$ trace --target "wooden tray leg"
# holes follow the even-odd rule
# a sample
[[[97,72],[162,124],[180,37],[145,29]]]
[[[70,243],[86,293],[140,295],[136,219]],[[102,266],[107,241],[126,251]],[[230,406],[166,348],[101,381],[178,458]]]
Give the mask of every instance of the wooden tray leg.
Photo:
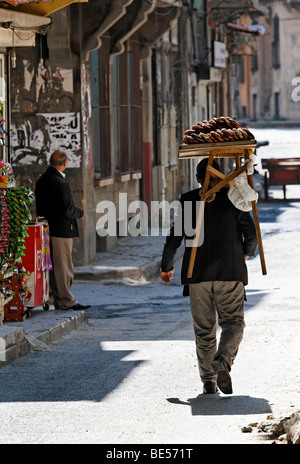
[[[260,228],[258,214],[256,201],[252,201],[251,203],[252,207],[253,215],[255,226],[258,245],[260,257],[262,273],[263,275],[267,275],[266,265],[265,260],[262,241]],[[248,181],[253,190],[254,188],[253,178],[252,175],[248,175]],[[249,159],[249,154],[248,150],[246,150],[245,157],[245,159]]]
[[[200,236],[201,229],[204,216],[205,203],[205,199],[204,201],[201,201],[200,206],[199,214],[197,220],[197,224],[196,233],[194,238],[190,257],[188,270],[187,275],[188,278],[191,278],[193,274],[195,259],[197,251],[199,238]]]
[[[193,274],[195,259],[197,251],[199,238],[202,225],[203,217],[204,219],[205,200],[201,201],[199,214],[197,219],[196,232],[194,238],[192,247],[187,275],[188,278],[191,278]],[[207,168],[203,187],[202,192],[203,197],[208,188],[211,174]],[[207,166],[212,166],[213,163],[214,155],[210,153]]]

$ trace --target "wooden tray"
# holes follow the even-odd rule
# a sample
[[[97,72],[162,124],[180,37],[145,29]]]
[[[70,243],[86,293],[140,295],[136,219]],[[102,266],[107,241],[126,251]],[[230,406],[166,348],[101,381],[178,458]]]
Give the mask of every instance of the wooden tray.
[[[256,140],[252,139],[252,140],[239,141],[233,142],[214,142],[210,143],[190,144],[186,144],[180,145],[179,150],[179,159],[189,159],[205,157],[209,156],[212,151],[215,157],[222,157],[222,158],[239,156],[243,158],[245,150],[255,150],[257,144]]]

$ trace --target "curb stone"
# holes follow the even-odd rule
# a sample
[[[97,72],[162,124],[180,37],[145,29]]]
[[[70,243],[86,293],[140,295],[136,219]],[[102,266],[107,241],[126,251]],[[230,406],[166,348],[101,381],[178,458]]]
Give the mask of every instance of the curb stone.
[[[32,351],[46,351],[50,349],[49,345],[72,331],[77,329],[89,321],[85,310],[74,313],[70,316],[68,312],[51,310],[46,312],[39,308],[35,308],[32,313],[31,317],[23,322],[16,322],[6,323],[0,327],[0,368],[13,361],[21,357],[25,356]],[[116,281],[128,279],[137,282],[146,282],[155,276],[159,275],[161,256],[154,253],[157,256],[152,256],[145,265],[140,262],[138,266],[123,266],[117,265],[113,266],[109,259],[104,262],[99,263],[74,269],[74,276],[77,280],[96,281]],[[180,247],[177,252],[175,262],[182,258],[184,251],[184,247]]]
[[[23,322],[7,323],[0,327],[0,368],[4,367],[5,365],[27,355],[32,351],[50,350],[49,345],[63,337],[65,335],[85,324],[88,319],[86,311],[81,311],[74,313],[70,318],[64,310],[59,316],[57,311],[50,311],[46,313],[42,310],[34,310],[32,318]]]
[[[91,265],[80,267],[74,269],[74,276],[76,280],[98,281],[102,281],[124,279],[130,279],[138,281],[141,280],[149,280],[154,277],[159,275],[161,260],[161,256],[158,258],[154,258],[152,261],[140,266],[108,266],[103,263],[95,263]],[[177,250],[174,263],[181,259],[185,250],[183,246]]]

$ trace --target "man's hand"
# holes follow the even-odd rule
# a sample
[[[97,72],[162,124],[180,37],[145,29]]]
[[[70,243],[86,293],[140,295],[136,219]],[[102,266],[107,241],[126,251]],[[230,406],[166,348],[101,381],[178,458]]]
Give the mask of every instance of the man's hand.
[[[249,256],[248,255],[244,255],[245,262],[247,260]]]
[[[170,271],[166,272],[160,271],[160,277],[163,282],[167,284],[171,284],[170,283],[173,277],[174,271],[174,269],[173,269]]]

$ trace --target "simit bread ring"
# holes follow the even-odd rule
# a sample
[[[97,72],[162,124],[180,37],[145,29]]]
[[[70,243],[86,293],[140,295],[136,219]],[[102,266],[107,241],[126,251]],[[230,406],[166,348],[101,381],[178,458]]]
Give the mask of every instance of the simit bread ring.
[[[231,129],[223,128],[222,131],[228,138],[230,141],[234,141],[235,139],[234,134],[230,132],[232,131]]]
[[[234,127],[234,126],[231,122],[229,118],[230,117],[224,117],[225,120],[228,128],[233,129]]]
[[[233,129],[235,133],[239,138],[240,139],[244,140],[244,136],[242,132],[241,133],[240,129]]]
[[[243,129],[248,135],[249,139],[254,139],[254,136],[248,129],[244,128]]]
[[[230,122],[233,126],[235,128],[241,128],[241,126],[237,121],[232,118],[228,117],[228,118]]]
[[[210,135],[215,142],[219,142],[222,141],[221,137],[219,135],[216,131],[212,131],[210,134]]]
[[[217,129],[217,125],[215,121],[212,119],[207,123],[213,128],[213,130]]]
[[[219,129],[218,128],[217,133],[219,133],[223,139],[223,141],[229,141],[231,140],[228,134],[225,133],[226,129],[222,128],[223,129]]]
[[[200,128],[200,133],[209,133],[210,131],[209,127],[208,127],[205,125],[201,123],[197,123],[197,124]]]
[[[212,120],[214,123],[217,129],[222,129],[224,127],[222,123],[220,122],[219,118],[213,118]]]
[[[237,130],[241,132],[239,133],[242,133],[244,139],[247,140],[249,139],[249,135],[247,133],[244,129],[245,128],[240,128]]]
[[[203,133],[199,133],[201,134],[198,134],[198,136],[201,141],[201,143],[205,143],[206,141],[203,135]]]
[[[194,132],[194,133],[191,134],[191,136],[197,144],[198,143],[203,143],[204,141],[202,137]]]
[[[218,122],[223,128],[229,124],[227,122],[225,116],[222,116],[216,119],[218,119]]]
[[[231,138],[231,140],[239,140],[239,139],[238,135],[234,133],[233,129],[227,129],[228,132]]]
[[[223,142],[229,140],[229,138],[226,138],[225,134],[223,133],[221,129],[217,129],[216,132],[218,134],[219,138],[219,140]]]
[[[220,123],[223,127],[223,128],[227,128],[230,127],[230,126],[225,117],[223,116],[222,115],[219,119]]]
[[[229,132],[232,137],[233,135],[233,140],[240,140],[240,137],[236,133],[234,129],[228,129]]]
[[[192,127],[192,131],[196,132],[197,134],[200,133],[200,126],[198,125],[193,125]]]
[[[205,125],[209,128],[210,131],[214,131],[215,130],[215,126],[209,122]]]
[[[203,133],[202,135],[206,142],[210,143],[211,141],[212,143],[212,140],[209,134],[207,134]]]
[[[207,124],[209,123],[203,123],[202,127],[203,129],[203,133],[209,133],[211,129],[209,125]]]
[[[209,130],[203,123],[199,122],[197,123],[197,127],[198,125],[200,129],[200,133],[205,133],[209,132]]]
[[[185,143],[189,144],[198,143],[189,135],[187,135],[184,137]]]

